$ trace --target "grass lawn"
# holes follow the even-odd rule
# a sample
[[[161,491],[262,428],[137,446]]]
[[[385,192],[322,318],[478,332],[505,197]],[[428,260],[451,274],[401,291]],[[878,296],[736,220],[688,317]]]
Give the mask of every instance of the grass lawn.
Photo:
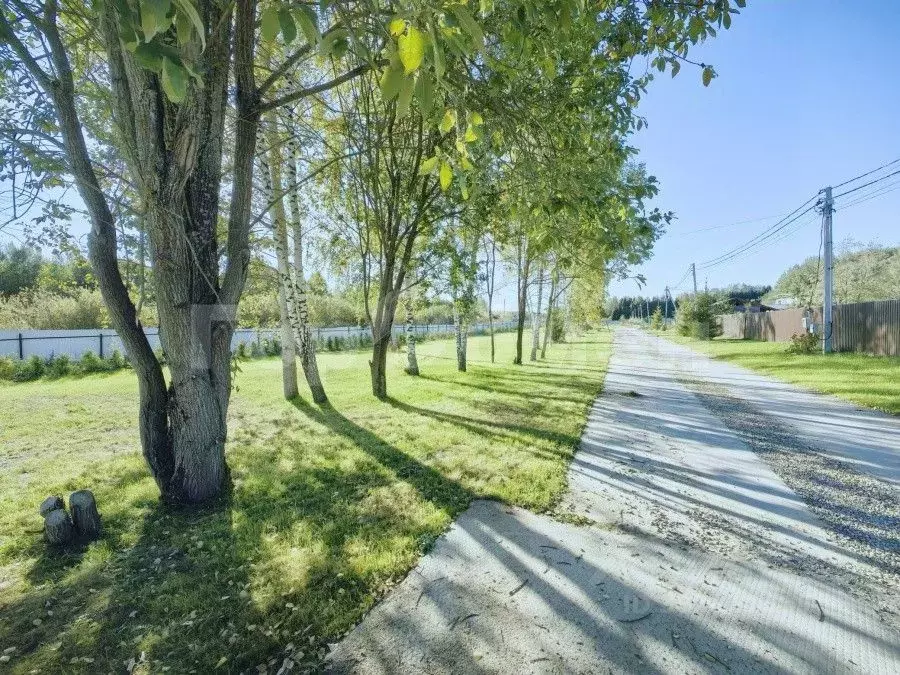
[[[721,360],[731,362],[812,390],[835,395],[861,405],[900,415],[900,357],[880,357],[850,353],[796,355],[787,353],[788,343],[781,343],[717,338],[711,341],[703,341],[674,335],[674,330],[659,334]]]
[[[228,455],[234,488],[222,503],[204,510],[172,510],[159,505],[157,491],[138,451],[136,385],[132,372],[0,386],[0,653],[15,647],[0,670],[54,672],[121,672],[135,659],[134,672],[237,672],[277,658],[292,644],[297,658],[311,668],[319,662],[327,642],[334,641],[406,573],[472,499],[484,496],[536,510],[550,510],[565,489],[566,470],[591,402],[601,388],[610,347],[608,333],[588,335],[550,348],[548,360],[513,367],[514,334],[498,335],[497,365],[489,364],[489,338],[469,339],[469,373],[457,373],[453,341],[430,342],[419,345],[420,378],[404,375],[405,353],[392,354],[389,361],[389,401],[379,402],[369,394],[368,353],[322,354],[319,365],[332,404],[320,407],[309,403],[308,395],[290,403],[281,398],[280,359],[243,362],[230,412]],[[104,521],[104,537],[86,547],[51,553],[42,540],[38,505],[47,494],[67,494],[80,487],[94,490]]]

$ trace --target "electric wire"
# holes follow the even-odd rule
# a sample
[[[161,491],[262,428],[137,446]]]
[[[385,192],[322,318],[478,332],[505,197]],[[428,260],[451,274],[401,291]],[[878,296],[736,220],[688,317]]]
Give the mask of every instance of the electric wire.
[[[818,201],[810,205],[812,201],[817,199],[818,195],[814,196],[805,202],[788,216],[743,244],[715,258],[703,262],[697,267],[707,270],[714,268],[731,261],[743,253],[756,249],[763,244],[770,243],[770,239],[814,209],[818,206]]]
[[[897,158],[875,169],[868,171],[853,178],[844,181],[834,186],[833,189],[839,188],[882,170],[899,162],[900,162],[900,158]]]

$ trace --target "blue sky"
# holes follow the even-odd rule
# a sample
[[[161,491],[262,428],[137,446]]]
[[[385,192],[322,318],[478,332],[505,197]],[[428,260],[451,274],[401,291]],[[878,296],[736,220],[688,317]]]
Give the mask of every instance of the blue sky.
[[[740,16],[715,39],[693,51],[691,58],[713,64],[719,75],[706,89],[701,84],[699,71],[685,67],[677,77],[657,76],[640,107],[650,126],[634,138],[641,159],[662,184],[657,206],[676,212],[677,219],[657,243],[652,260],[635,270],[648,278],[644,294],[661,294],[665,286],[677,284],[690,262],[709,260],[755,236],[778,219],[719,227],[725,225],[789,213],[824,186],[836,184],[900,157],[900,0],[750,0]],[[707,271],[698,271],[698,285],[716,287],[736,282],[773,283],[785,268],[819,252],[819,218],[810,213],[808,224],[795,234],[746,258]],[[863,242],[900,245],[900,189],[834,214],[835,245],[850,237]],[[638,294],[634,280],[611,282],[611,295]]]

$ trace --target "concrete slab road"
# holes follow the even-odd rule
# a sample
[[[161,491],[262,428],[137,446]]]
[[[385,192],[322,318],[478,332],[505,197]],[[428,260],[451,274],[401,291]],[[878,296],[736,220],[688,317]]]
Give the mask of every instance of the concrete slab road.
[[[685,368],[687,355],[642,333],[619,331],[603,394],[595,403],[570,472],[570,489],[557,519],[482,500],[462,515],[409,576],[329,654],[331,671],[359,673],[703,673],[707,672],[900,673],[900,578],[896,551],[892,549],[891,502],[882,521],[869,524],[865,513],[822,519],[830,504],[799,493],[809,488],[798,475],[807,473],[891,493],[890,472],[855,473],[842,463],[835,470],[829,452],[796,437],[796,430],[776,420],[761,442],[744,427],[762,413],[754,402],[737,397],[722,382],[708,381],[696,365]],[[801,469],[792,468],[795,454],[802,454]]]

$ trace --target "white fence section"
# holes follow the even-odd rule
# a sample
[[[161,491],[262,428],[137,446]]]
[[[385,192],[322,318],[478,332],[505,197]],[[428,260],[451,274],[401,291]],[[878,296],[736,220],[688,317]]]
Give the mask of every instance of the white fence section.
[[[125,355],[121,339],[113,329],[59,330],[0,330],[0,356],[26,359],[34,355],[44,358],[65,354],[76,360],[88,350],[101,357],[109,357],[116,349]],[[342,327],[314,328],[312,333],[320,341],[330,338],[349,338],[372,335],[368,326],[346,326]],[[232,341],[232,349],[236,350],[240,343],[248,344],[280,336],[280,329],[236,329]],[[455,329],[453,324],[424,324],[413,326],[417,335],[451,334]],[[156,350],[162,347],[158,328],[146,328],[145,332],[152,348]],[[479,333],[488,331],[488,323],[469,325],[469,333]],[[516,322],[496,322],[495,330],[507,330],[516,326]],[[405,334],[406,324],[398,324],[393,326],[393,336]]]

